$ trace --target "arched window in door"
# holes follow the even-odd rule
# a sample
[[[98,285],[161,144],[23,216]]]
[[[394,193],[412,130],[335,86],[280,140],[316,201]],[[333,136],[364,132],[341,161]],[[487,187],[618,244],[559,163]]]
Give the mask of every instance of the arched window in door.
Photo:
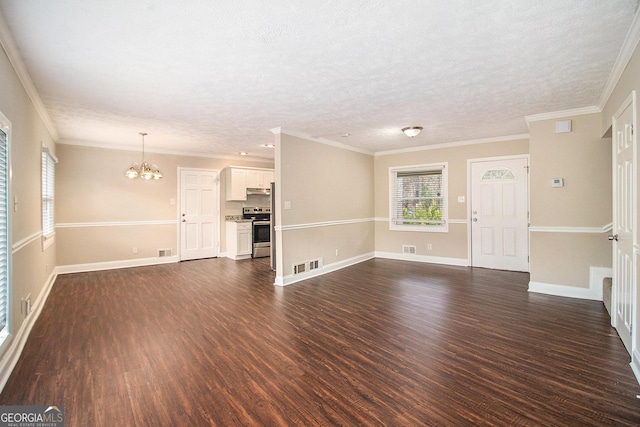
[[[497,168],[487,170],[482,177],[482,181],[497,181],[516,180],[516,176],[511,169],[504,167],[495,167]]]

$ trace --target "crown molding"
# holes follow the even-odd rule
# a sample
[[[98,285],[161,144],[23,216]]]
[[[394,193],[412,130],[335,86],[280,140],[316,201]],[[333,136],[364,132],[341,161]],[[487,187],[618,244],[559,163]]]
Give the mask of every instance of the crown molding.
[[[520,140],[529,139],[529,133],[525,134],[521,134],[501,136],[459,141],[414,147],[408,148],[375,152],[375,157],[380,156],[414,152],[437,149],[448,148],[471,145],[488,143]]]
[[[597,106],[587,106],[589,107],[584,107],[573,109],[550,112],[532,115],[529,115],[524,117],[528,127],[529,127],[531,122],[563,118],[576,116],[588,114],[601,113],[602,109]]]
[[[602,111],[608,101],[631,58],[640,41],[640,6],[634,15],[634,19],[621,48],[615,63],[611,71],[600,98],[598,106]]]
[[[273,164],[275,159],[255,156],[216,155],[201,153],[174,150],[150,149],[145,146],[145,153],[163,154],[168,155],[191,157],[206,158],[229,160],[248,161],[260,163]],[[66,145],[113,150],[124,151],[141,152],[141,146],[118,145],[114,145],[102,143],[64,139],[57,142],[60,145]]]
[[[20,54],[17,46],[4,16],[0,11],[0,44],[3,48],[13,68],[16,73],[40,118],[48,131],[52,139],[57,142],[59,138],[58,133],[53,124],[50,117],[28,72]]]
[[[302,132],[277,127],[269,130],[276,135],[280,134],[284,134],[288,135],[331,146],[335,147],[368,155],[374,155],[374,153],[368,150],[362,149],[357,148],[352,146],[327,139],[306,134]]]

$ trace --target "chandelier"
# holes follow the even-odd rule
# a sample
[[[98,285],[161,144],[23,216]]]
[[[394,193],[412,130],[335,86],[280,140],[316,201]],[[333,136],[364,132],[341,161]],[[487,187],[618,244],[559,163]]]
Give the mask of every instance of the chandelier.
[[[125,173],[126,176],[131,179],[138,177],[144,180],[148,180],[152,179],[158,180],[162,178],[163,176],[156,165],[150,165],[144,158],[144,137],[148,134],[144,132],[139,133],[142,137],[142,159],[141,163],[134,162],[132,165]]]

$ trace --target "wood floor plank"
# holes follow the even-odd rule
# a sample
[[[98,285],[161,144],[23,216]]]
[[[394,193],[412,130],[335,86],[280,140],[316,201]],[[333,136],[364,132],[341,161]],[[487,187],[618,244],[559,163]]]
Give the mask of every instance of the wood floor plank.
[[[0,405],[64,405],[68,426],[147,425],[232,426],[330,426],[339,425],[450,426],[473,425],[512,426],[640,426],[640,388],[629,366],[629,357],[611,325],[602,303],[528,293],[528,274],[377,259],[283,288],[275,287],[267,259],[243,260],[211,259],[173,264],[59,276],[19,360],[0,397]]]

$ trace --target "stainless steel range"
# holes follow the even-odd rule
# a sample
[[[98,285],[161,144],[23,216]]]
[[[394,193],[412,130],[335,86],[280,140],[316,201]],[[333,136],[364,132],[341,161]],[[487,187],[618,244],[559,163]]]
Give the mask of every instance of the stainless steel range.
[[[252,257],[254,258],[270,256],[271,252],[270,234],[271,230],[271,207],[245,207],[243,210],[243,219],[252,219],[252,230],[253,248]]]

